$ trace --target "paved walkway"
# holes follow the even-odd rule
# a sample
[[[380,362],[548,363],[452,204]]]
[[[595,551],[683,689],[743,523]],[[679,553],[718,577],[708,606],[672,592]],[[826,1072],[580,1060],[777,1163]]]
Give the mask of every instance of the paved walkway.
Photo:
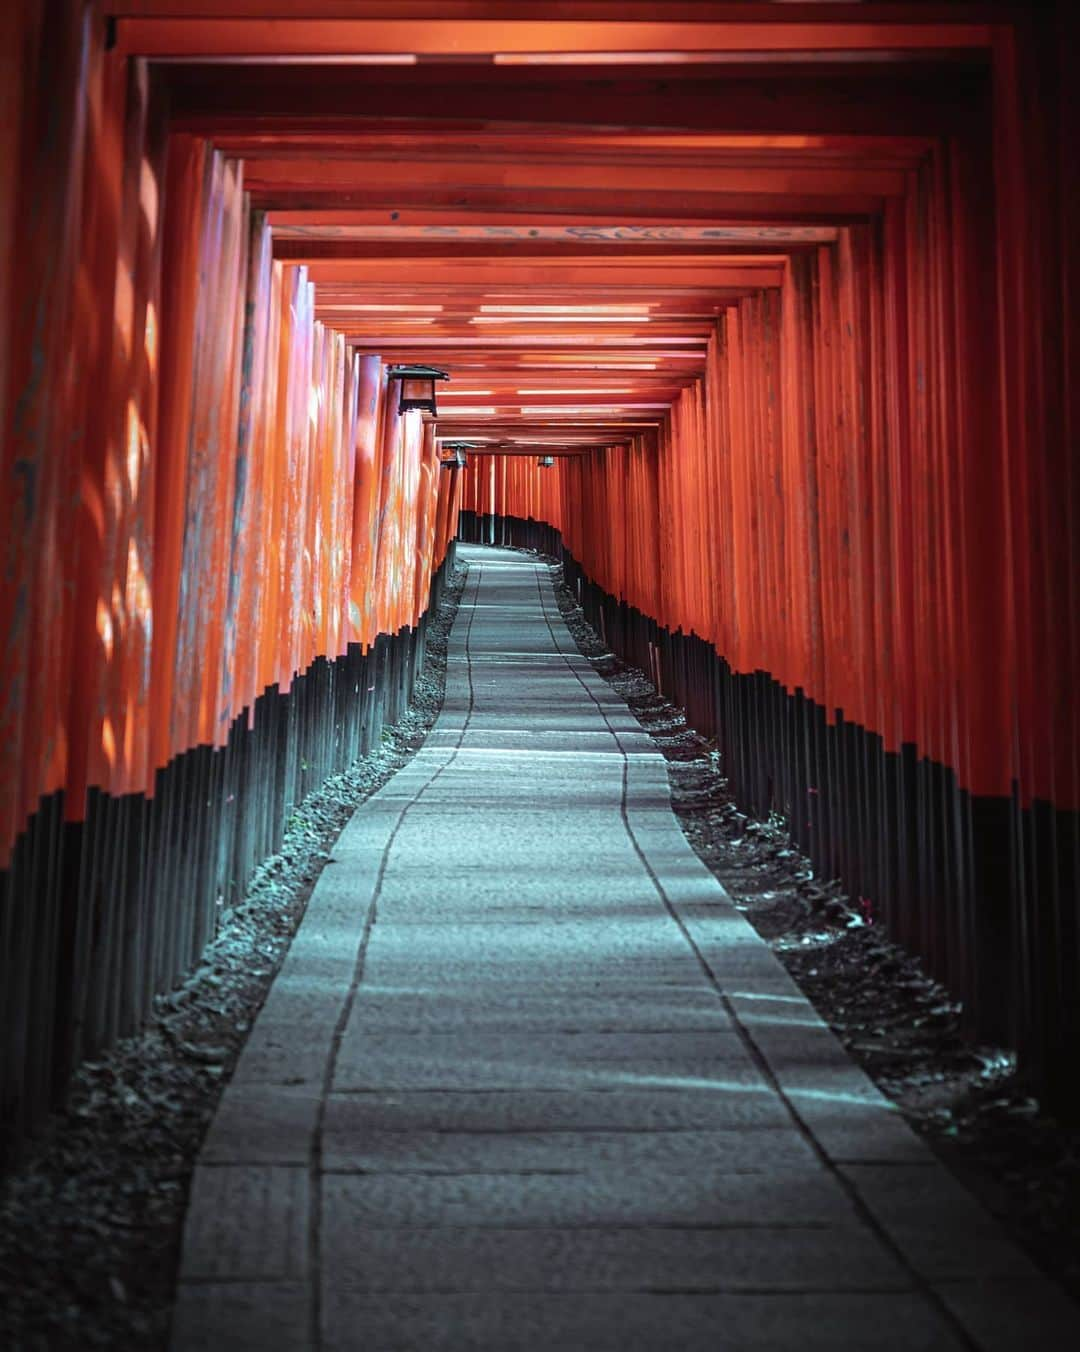
[[[420,754],[357,812],[341,837],[225,1095],[194,1176],[173,1342],[174,1352],[484,1349],[933,1350],[1076,1346],[1077,1310],[1036,1272],[944,1171],[854,1065],[687,845],[669,807],[665,764],[628,710],[578,653],[556,609],[546,568],[521,554],[476,548],[452,641],[445,708]]]

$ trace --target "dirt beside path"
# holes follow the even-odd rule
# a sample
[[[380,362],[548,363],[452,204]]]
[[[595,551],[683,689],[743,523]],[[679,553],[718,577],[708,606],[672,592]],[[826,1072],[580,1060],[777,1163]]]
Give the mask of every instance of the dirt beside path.
[[[205,952],[200,966],[180,988],[157,999],[154,1019],[139,1037],[127,1040],[76,1072],[65,1110],[56,1114],[34,1151],[0,1183],[0,1347],[6,1352],[77,1352],[100,1348],[155,1352],[167,1346],[189,1183],[196,1156],[225,1084],[307,905],[312,888],[342,829],[358,806],[409,760],[422,743],[443,704],[448,636],[464,586],[465,570],[460,569],[428,627],[425,667],[407,714],[383,734],[382,746],[331,780],[295,810],[280,852],[259,867],[242,902],[223,916],[219,935]]]

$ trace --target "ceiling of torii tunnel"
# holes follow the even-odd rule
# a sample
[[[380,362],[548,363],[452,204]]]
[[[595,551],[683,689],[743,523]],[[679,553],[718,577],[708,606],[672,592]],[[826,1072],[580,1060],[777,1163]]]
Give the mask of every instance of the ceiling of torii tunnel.
[[[507,453],[582,453],[657,426],[676,393],[704,371],[706,342],[718,315],[740,298],[781,286],[791,256],[834,239],[838,225],[875,219],[902,194],[930,141],[968,112],[987,75],[990,28],[955,5],[611,4],[367,3],[122,0],[113,5],[118,45],[166,73],[174,121],[243,161],[243,181],[254,205],[268,213],[277,258],[305,263],[316,286],[317,314],[360,351],[436,366],[451,376],[439,389],[439,435]]]

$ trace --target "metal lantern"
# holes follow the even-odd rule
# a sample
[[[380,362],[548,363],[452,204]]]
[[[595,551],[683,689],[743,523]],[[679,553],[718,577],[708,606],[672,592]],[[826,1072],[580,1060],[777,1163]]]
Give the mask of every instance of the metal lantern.
[[[423,365],[399,365],[388,368],[388,379],[400,381],[398,411],[399,415],[413,408],[428,412],[434,417],[437,413],[435,387],[436,381],[449,381],[449,373],[436,368]]]
[[[545,455],[538,458],[537,464],[543,468],[550,468],[554,466],[554,457],[549,455]]]
[[[441,466],[445,469],[464,469],[467,464],[467,452],[477,448],[475,443],[459,441],[455,442],[443,441],[441,445],[439,456]]]

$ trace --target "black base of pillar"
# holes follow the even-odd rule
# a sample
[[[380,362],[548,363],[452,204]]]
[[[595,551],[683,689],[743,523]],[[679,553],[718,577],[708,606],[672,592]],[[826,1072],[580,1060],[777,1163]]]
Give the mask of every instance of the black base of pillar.
[[[1080,1121],[1080,933],[1080,815],[1039,802],[1025,807],[1017,799],[974,797],[959,786],[953,769],[919,756],[913,745],[887,752],[880,736],[811,701],[801,689],[790,693],[766,672],[737,673],[698,636],[669,631],[591,582],[563,544],[559,532],[539,521],[461,513],[460,538],[535,550],[561,560],[567,585],[590,623],[621,658],[645,672],[669,700],[685,709],[689,723],[717,744],[733,796],[741,809],[760,817],[779,812],[822,878],[841,880],[849,895],[963,1002],[967,1035],[1017,1049],[1023,1070],[1046,1107],[1067,1122]]]
[[[0,1169],[64,1096],[72,1069],[83,1059],[136,1032],[150,1013],[154,996],[175,986],[214,936],[222,910],[238,900],[259,863],[279,848],[288,819],[305,797],[380,742],[384,725],[397,720],[410,701],[421,663],[426,617],[417,628],[380,636],[366,655],[357,644],[336,660],[317,658],[284,695],[272,686],[233,720],[225,747],[192,747],[157,773],[153,797],[137,794],[118,797],[91,789],[83,822],[65,822],[62,792],[44,798],[18,839],[9,866],[0,875]],[[454,564],[454,548],[432,582],[431,603],[437,607]]]

